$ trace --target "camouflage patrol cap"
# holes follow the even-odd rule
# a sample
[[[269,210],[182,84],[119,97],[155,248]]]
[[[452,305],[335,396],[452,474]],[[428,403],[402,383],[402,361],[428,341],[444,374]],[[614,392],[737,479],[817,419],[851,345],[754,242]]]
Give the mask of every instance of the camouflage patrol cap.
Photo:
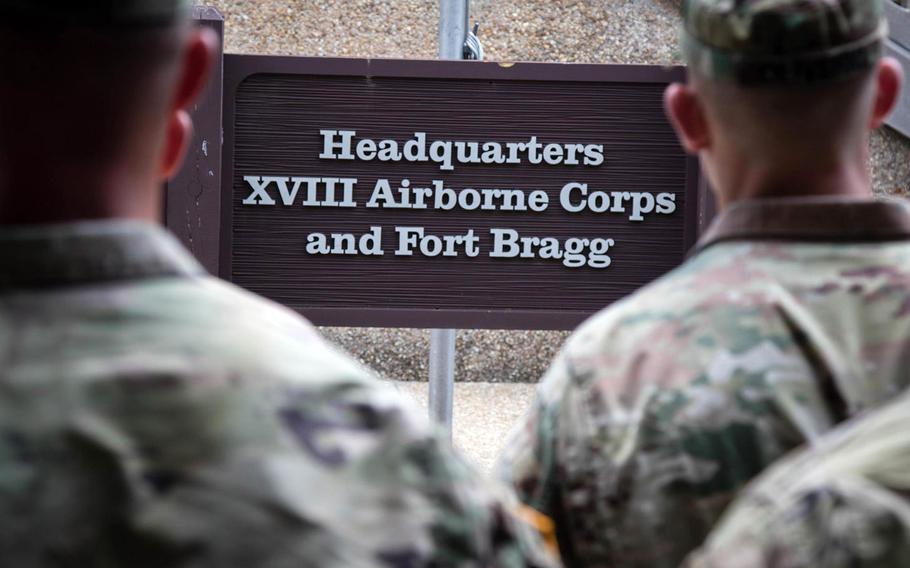
[[[167,25],[178,21],[187,15],[192,2],[188,0],[0,0],[0,18],[13,26],[17,23],[13,18],[26,22],[42,22],[92,26],[142,27],[150,27]]]
[[[872,68],[881,55],[882,41],[888,31],[881,0],[683,0],[682,9],[683,24],[682,37],[683,54],[691,68],[702,76],[717,80],[731,81],[748,86],[809,84],[835,80]]]

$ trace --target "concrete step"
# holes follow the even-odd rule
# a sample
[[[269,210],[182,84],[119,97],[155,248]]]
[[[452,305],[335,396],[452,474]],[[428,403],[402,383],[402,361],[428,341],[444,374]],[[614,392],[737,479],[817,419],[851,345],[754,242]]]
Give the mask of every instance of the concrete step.
[[[467,383],[457,382],[454,387],[453,438],[454,445],[483,472],[492,473],[495,462],[512,428],[524,414],[534,398],[536,384]],[[426,412],[428,406],[428,382],[391,382],[398,391],[414,401]]]

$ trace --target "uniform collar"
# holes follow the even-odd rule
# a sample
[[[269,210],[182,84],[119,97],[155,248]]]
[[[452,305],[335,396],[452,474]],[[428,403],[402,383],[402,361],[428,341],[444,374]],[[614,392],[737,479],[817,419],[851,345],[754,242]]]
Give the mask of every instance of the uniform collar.
[[[19,290],[93,284],[164,277],[185,277],[205,274],[204,270],[180,244],[169,233],[154,225],[131,221],[92,221],[56,225],[12,227],[0,227],[0,290]]]
[[[718,216],[701,238],[695,250],[699,251],[721,242],[748,240],[753,241],[850,242],[854,243],[910,240],[910,205],[900,200],[872,200],[824,197],[820,198],[791,198],[752,200],[735,203]]]

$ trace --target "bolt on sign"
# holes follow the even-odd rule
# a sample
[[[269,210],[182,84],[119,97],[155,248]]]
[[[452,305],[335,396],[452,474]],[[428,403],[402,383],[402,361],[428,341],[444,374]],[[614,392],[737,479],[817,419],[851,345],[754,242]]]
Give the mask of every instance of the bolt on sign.
[[[682,68],[626,66],[327,59],[226,55],[225,60],[225,169],[223,178],[221,272],[228,280],[302,312],[318,325],[566,329],[677,266],[697,238],[699,213],[705,206],[696,162],[684,154],[662,112],[662,94],[667,83],[685,78]]]

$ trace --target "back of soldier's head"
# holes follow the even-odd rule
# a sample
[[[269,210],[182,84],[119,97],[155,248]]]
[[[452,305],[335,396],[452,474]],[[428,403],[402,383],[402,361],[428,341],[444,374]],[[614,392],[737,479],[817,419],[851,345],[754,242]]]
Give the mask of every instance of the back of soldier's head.
[[[780,134],[800,132],[804,139],[834,136],[864,128],[874,91],[871,85],[875,67],[880,59],[886,28],[881,0],[683,0],[682,48],[694,85],[703,98],[710,114],[719,122],[761,143],[762,133],[768,133],[769,141],[792,142],[794,137],[781,138]]]
[[[88,169],[101,162],[128,158],[127,154],[146,139],[163,137],[165,119],[180,69],[179,58],[187,28],[188,0],[131,0],[103,1],[67,0],[0,0],[0,172],[42,160],[48,167],[67,162],[77,163]]]

